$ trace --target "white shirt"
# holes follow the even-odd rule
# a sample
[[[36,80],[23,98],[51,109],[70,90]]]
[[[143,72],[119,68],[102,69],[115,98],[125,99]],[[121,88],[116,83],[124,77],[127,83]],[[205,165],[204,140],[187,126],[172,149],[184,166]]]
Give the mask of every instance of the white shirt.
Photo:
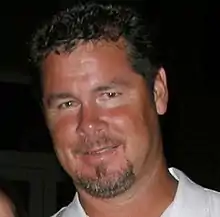
[[[164,212],[161,217],[220,217],[220,193],[209,189],[204,188],[198,185],[192,181],[182,172],[174,168],[170,168],[169,171],[173,176],[173,177],[179,181],[178,186],[176,194],[173,201],[170,205]],[[79,200],[77,192],[74,199],[68,206],[63,208],[56,214],[51,217],[88,217],[82,207]]]

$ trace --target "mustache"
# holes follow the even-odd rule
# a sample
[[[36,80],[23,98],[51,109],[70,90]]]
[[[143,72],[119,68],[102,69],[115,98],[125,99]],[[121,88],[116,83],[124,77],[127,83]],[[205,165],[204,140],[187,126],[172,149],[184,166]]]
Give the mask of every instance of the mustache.
[[[100,149],[108,147],[116,147],[120,145],[122,145],[126,142],[122,139],[119,139],[109,135],[101,135],[103,136],[98,136],[92,137],[92,138],[87,136],[82,139],[77,143],[76,148],[74,151],[76,154],[83,154],[88,153],[94,150]]]

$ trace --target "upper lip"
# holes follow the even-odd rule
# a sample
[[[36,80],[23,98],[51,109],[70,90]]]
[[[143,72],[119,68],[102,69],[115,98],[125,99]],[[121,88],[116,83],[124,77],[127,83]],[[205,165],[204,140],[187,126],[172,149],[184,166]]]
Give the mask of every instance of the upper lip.
[[[94,155],[103,153],[103,152],[117,148],[119,145],[114,145],[110,146],[107,146],[103,147],[90,150],[84,152],[84,154],[90,155]]]

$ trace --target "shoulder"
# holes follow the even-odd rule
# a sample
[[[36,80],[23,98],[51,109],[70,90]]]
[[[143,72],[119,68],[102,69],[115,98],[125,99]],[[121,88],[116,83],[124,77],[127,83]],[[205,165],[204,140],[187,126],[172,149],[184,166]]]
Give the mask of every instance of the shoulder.
[[[194,182],[189,178],[182,172],[174,168],[173,168],[169,170],[172,175],[179,181],[178,187],[175,200],[178,206],[181,211],[184,206],[184,212],[186,213],[190,213],[194,212],[200,215],[197,216],[204,216],[204,213],[209,213],[208,217],[209,216],[211,216],[215,217],[220,216],[220,192],[215,191],[204,187]]]
[[[205,192],[207,199],[207,203],[208,203],[207,205],[211,213],[216,215],[220,216],[220,192],[219,192],[205,188],[202,190]]]

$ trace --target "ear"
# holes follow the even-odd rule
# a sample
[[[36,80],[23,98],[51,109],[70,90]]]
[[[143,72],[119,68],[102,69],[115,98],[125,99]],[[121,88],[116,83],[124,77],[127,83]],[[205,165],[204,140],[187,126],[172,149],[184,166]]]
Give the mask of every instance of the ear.
[[[167,85],[166,74],[164,68],[160,68],[157,75],[155,79],[154,86],[154,99],[157,113],[160,115],[162,115],[166,112],[167,108],[168,98],[168,90]]]

